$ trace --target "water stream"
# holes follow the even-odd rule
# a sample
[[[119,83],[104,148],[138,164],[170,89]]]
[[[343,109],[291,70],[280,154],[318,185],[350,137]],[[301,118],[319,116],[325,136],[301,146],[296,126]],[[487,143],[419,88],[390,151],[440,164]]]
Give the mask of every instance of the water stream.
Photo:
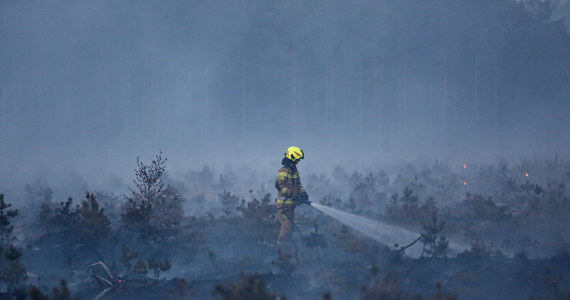
[[[408,245],[419,237],[420,233],[411,231],[403,228],[367,218],[315,203],[310,204],[315,208],[327,215],[356,230],[366,236],[375,240],[380,243],[393,249],[395,244],[402,246]],[[412,257],[419,257],[422,252],[422,244],[418,242],[406,250],[406,254]],[[449,247],[454,253],[458,253],[467,249],[467,246],[449,241]]]

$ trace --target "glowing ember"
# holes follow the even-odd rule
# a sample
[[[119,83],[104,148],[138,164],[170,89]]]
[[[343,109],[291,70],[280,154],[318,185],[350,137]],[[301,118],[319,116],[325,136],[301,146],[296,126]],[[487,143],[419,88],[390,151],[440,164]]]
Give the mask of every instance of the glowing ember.
[[[525,173],[524,176],[527,177],[530,175],[527,173]]]
[[[467,168],[467,164],[464,164],[463,167],[465,170]]]
[[[468,184],[465,180],[463,183],[464,187],[465,186]]]

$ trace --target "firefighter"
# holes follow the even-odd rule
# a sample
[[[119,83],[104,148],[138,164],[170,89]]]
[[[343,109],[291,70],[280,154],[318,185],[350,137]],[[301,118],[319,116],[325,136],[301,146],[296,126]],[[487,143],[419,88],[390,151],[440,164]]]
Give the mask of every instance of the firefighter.
[[[277,212],[277,216],[281,225],[277,243],[279,245],[284,245],[289,241],[294,223],[294,217],[295,207],[300,204],[304,203],[311,204],[308,200],[308,196],[301,183],[299,173],[297,169],[297,165],[301,159],[304,159],[304,152],[298,147],[293,147],[288,148],[282,161],[282,166],[278,171],[275,187],[278,191],[278,195],[276,200]]]

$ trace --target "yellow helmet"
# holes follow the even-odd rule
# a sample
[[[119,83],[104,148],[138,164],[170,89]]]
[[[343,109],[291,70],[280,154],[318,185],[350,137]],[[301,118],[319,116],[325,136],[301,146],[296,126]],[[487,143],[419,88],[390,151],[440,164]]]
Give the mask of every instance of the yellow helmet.
[[[304,158],[304,154],[302,150],[298,147],[297,147],[291,146],[293,147],[289,147],[285,153],[285,156],[289,159],[294,162],[296,161]]]

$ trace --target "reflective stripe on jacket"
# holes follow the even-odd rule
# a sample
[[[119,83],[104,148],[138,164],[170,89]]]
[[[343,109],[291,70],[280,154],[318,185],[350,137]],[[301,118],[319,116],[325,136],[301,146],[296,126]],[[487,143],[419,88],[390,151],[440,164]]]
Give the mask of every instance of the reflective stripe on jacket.
[[[294,201],[289,199],[287,200],[283,200],[278,198],[276,201],[277,204],[279,204],[292,205],[296,203]]]

